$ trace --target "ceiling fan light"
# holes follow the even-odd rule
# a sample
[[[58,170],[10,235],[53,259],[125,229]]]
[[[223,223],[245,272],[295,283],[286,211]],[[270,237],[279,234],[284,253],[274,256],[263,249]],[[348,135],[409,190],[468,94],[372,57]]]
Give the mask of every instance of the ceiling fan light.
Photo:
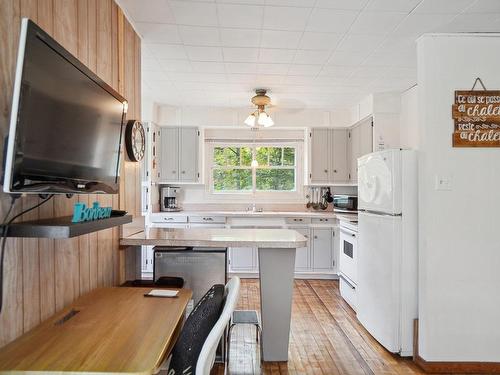
[[[268,114],[263,124],[264,127],[270,127],[274,125],[274,121],[272,119]]]
[[[255,121],[256,119],[254,114],[253,113],[249,115],[244,122],[246,126],[253,127],[255,126]]]
[[[260,125],[264,126],[266,121],[268,117],[267,113],[263,111],[262,110],[259,114],[257,122]]]

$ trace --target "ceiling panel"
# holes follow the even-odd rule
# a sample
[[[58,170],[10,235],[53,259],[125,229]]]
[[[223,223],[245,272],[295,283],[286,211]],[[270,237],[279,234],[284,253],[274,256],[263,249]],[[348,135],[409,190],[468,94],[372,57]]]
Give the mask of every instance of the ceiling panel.
[[[157,101],[171,104],[212,105],[250,105],[249,100],[255,88],[261,86],[269,89],[272,97],[278,98],[279,105],[298,107],[339,107],[352,105],[361,98],[373,92],[407,89],[416,82],[416,39],[425,32],[498,32],[500,28],[500,0],[147,0],[117,0],[142,38],[142,69],[144,94]]]

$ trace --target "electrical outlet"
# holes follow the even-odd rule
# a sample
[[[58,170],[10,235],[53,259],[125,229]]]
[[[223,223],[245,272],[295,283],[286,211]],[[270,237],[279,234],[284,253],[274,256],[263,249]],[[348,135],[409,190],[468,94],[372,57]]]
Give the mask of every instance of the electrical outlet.
[[[435,190],[444,191],[451,191],[452,189],[452,180],[451,176],[441,175],[436,175],[435,184]]]

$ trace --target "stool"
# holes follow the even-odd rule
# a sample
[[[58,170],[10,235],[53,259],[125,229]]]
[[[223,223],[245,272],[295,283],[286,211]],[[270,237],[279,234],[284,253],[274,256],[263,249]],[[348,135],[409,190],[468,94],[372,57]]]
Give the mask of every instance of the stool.
[[[229,357],[231,334],[232,330],[235,325],[240,324],[254,325],[256,329],[256,340],[257,344],[260,340],[261,334],[261,326],[259,320],[258,315],[256,310],[235,310],[232,314],[231,321],[229,327],[227,339],[227,353],[226,355],[227,367],[229,367]],[[260,349],[261,353],[260,359],[262,362],[262,345],[260,345]]]

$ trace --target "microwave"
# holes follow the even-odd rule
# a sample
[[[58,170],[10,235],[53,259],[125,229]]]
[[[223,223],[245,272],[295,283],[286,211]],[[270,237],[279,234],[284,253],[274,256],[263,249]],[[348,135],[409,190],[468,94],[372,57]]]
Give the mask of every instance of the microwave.
[[[333,207],[335,211],[342,212],[357,212],[358,197],[353,195],[333,195]]]

